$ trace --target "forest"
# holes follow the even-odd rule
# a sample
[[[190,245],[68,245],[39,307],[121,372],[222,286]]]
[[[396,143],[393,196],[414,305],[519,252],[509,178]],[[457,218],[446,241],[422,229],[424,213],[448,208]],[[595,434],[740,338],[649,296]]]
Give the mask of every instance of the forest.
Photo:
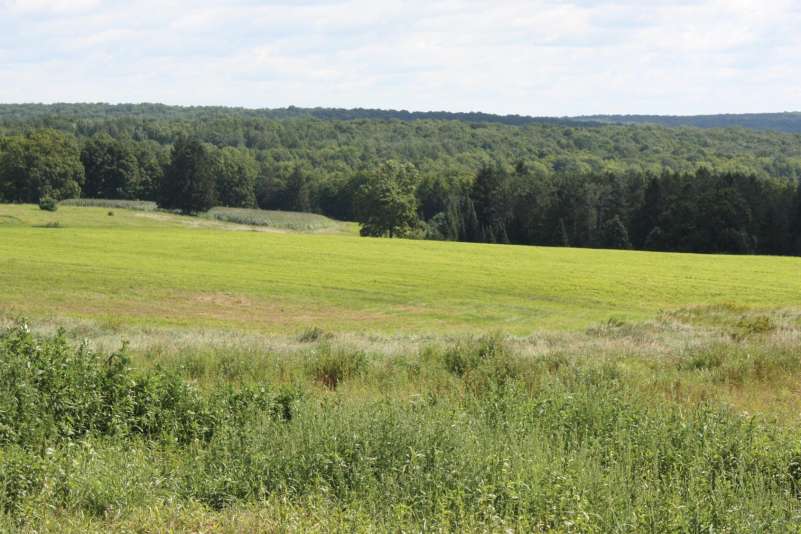
[[[724,114],[714,115],[676,116],[644,115],[600,115],[575,117],[574,120],[586,121],[590,123],[633,124],[653,124],[672,127],[683,126],[690,126],[702,128],[745,128],[763,130],[770,130],[791,133],[801,133],[801,112],[784,112],[779,113]]]
[[[360,221],[363,235],[580,247],[625,248],[671,251],[801,255],[801,135],[757,130],[602,124],[555,119],[527,120],[471,114],[420,114],[363,110],[252,110],[228,108],[185,108],[157,105],[0,105],[0,201],[34,203],[79,197],[154,200],[163,208],[196,214],[217,205],[315,212],[339,219]]]

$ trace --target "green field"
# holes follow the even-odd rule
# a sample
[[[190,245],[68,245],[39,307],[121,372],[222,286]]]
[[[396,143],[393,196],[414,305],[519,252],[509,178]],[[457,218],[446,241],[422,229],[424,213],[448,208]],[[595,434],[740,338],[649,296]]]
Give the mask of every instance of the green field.
[[[191,325],[254,329],[267,332],[290,332],[313,326],[340,331],[366,330],[390,333],[473,332],[499,329],[518,334],[557,329],[581,329],[611,318],[636,321],[654,318],[658,313],[691,306],[730,303],[753,308],[775,308],[798,305],[801,298],[801,260],[792,258],[691,255],[369,239],[343,235],[305,235],[289,232],[255,232],[245,226],[168,214],[118,210],[111,217],[105,208],[61,207],[56,213],[46,213],[31,205],[0,206],[0,307],[6,312],[38,317],[54,315],[155,326]]]
[[[337,223],[319,233],[305,225],[302,214],[286,214],[296,230],[174,215],[156,210],[63,206],[51,214],[32,205],[0,206],[0,532],[558,532],[562,533],[653,532],[801,532],[801,259],[544,248],[359,238],[351,225]]]

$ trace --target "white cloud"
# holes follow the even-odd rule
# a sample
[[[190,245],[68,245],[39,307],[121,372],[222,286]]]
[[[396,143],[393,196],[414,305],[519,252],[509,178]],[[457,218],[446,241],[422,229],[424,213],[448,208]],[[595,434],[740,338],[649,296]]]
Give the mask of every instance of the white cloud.
[[[0,7],[7,9],[13,13],[61,13],[80,12],[100,6],[100,0],[4,0],[0,5]]]
[[[0,0],[0,101],[163,101],[171,103],[270,106],[288,105],[467,110],[530,114],[747,112],[798,108],[801,68],[796,64],[801,50],[801,11],[794,0],[596,0],[427,0],[308,0],[304,1],[116,0]]]

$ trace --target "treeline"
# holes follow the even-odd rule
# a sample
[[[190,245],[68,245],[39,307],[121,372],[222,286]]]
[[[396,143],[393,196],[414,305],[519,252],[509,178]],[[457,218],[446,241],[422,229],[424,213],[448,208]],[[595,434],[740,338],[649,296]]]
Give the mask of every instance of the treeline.
[[[664,173],[657,175],[635,173],[574,175],[566,174],[549,178],[537,177],[524,163],[511,170],[499,164],[482,167],[474,182],[459,195],[448,197],[444,203],[423,210],[427,223],[426,231],[430,237],[456,240],[602,248],[639,249],[662,251],[779,254],[801,254],[801,188],[791,182],[761,179],[752,175],[736,173],[715,173],[703,168],[694,173]]]
[[[801,112],[786,112],[782,113],[736,114],[701,115],[687,116],[641,115],[600,115],[576,117],[572,120],[609,124],[650,124],[671,127],[728,128],[744,128],[792,133],[801,133]]]
[[[240,117],[235,109],[202,119],[152,118],[150,109],[136,106],[113,117],[51,115],[0,120],[0,201],[37,203],[43,196],[57,200],[76,197],[156,200],[164,208],[193,213],[218,205],[316,212],[340,219],[361,221],[365,234],[471,241],[733,253],[801,254],[801,196],[797,182],[801,172],[801,136],[739,130],[678,130],[641,126],[566,127],[553,125],[517,126],[422,120],[414,122],[368,120],[268,119]]]
[[[223,116],[230,117],[272,119],[313,118],[325,120],[398,120],[403,121],[436,120],[462,121],[473,123],[493,123],[510,125],[551,124],[570,126],[584,126],[592,122],[583,117],[580,121],[569,118],[547,117],[537,117],[518,115],[500,115],[478,112],[463,112],[390,110],[361,108],[348,109],[340,108],[305,108],[297,107],[252,109],[211,106],[196,106],[184,107],[150,103],[144,104],[62,103],[60,104],[0,104],[0,121],[24,121],[55,116],[84,118],[109,118],[126,116],[145,117],[156,119],[178,119],[191,120]]]
[[[529,125],[557,125],[569,127],[610,125],[655,125],[673,128],[687,127],[706,128],[742,128],[801,134],[801,112],[699,115],[679,116],[657,115],[599,115],[568,117],[540,117],[520,115],[498,115],[478,112],[412,111],[357,108],[353,109],[331,108],[305,108],[297,107],[252,109],[211,106],[171,106],[153,103],[142,104],[62,103],[58,104],[0,104],[0,122],[28,121],[56,116],[83,119],[132,117],[153,119],[188,120],[208,119],[222,116],[239,118],[280,120],[298,118],[313,118],[325,120],[381,120],[418,121],[432,120],[524,126]]]

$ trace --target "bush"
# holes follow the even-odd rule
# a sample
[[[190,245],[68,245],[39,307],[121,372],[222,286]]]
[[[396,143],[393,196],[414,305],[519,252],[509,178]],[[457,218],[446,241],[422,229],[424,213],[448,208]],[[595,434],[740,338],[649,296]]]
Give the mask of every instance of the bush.
[[[14,444],[24,448],[44,447],[58,441],[80,439],[87,435],[135,436],[187,443],[195,439],[208,440],[219,426],[264,414],[283,418],[288,411],[286,398],[269,395],[264,387],[220,390],[212,396],[205,396],[175,373],[157,368],[143,374],[136,374],[131,367],[125,348],[108,356],[96,354],[83,345],[75,349],[68,345],[63,330],[52,339],[36,339],[25,324],[20,324],[0,336],[0,445]]]
[[[41,210],[53,212],[57,211],[58,207],[56,200],[49,196],[41,196],[39,203],[39,207]]]

